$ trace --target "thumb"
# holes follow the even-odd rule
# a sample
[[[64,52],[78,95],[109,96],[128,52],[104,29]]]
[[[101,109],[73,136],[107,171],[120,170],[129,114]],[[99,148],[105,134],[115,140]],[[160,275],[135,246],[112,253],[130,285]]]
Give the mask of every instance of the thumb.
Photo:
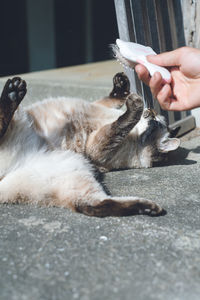
[[[161,66],[166,66],[164,67],[171,66],[180,66],[181,50],[181,48],[171,51],[167,52],[165,52],[161,54],[155,55],[151,55],[147,56],[147,60],[152,63]]]

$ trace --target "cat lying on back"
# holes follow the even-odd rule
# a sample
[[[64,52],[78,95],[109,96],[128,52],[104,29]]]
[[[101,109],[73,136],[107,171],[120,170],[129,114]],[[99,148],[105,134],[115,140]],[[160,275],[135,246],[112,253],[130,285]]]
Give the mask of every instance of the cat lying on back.
[[[86,102],[80,99],[66,98],[48,99],[30,106],[24,109],[18,107],[26,93],[26,83],[18,77],[8,80],[5,85],[0,100],[0,203],[30,203],[49,206],[68,207],[75,211],[97,217],[141,214],[160,215],[163,211],[160,206],[150,201],[136,197],[114,197],[107,195],[102,186],[95,178],[95,166],[101,170],[108,171],[113,169],[151,167],[153,162],[161,158],[162,154],[175,149],[179,146],[179,140],[170,138],[164,119],[147,111],[143,111],[143,102],[139,96],[130,94],[128,78],[122,73],[117,73],[113,79],[114,85],[113,89],[109,96],[92,103]],[[126,111],[124,112],[120,109],[125,103]]]

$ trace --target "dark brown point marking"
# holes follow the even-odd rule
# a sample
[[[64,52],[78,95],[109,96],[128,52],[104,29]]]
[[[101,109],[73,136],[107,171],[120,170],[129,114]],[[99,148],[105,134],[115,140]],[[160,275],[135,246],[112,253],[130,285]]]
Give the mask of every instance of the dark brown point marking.
[[[3,89],[2,94],[0,98],[0,137],[1,139],[4,135],[14,114],[14,113],[23,99],[27,91],[26,84],[26,82],[19,77],[15,77],[12,79],[8,79]]]

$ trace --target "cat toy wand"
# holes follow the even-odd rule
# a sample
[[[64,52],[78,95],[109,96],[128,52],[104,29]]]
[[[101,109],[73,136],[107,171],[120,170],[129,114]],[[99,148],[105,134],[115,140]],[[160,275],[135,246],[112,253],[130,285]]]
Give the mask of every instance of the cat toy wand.
[[[147,61],[147,55],[157,55],[157,54],[151,47],[147,47],[138,43],[128,42],[122,41],[124,40],[117,39],[116,41],[116,45],[113,45],[113,51],[116,58],[122,65],[126,68],[134,69],[137,63],[138,64],[139,63],[145,66],[148,70],[152,77],[155,72],[159,72],[164,80],[164,81],[169,82],[171,81],[171,75],[169,71],[165,68],[151,63]],[[153,108],[150,107],[146,99],[144,99],[146,108],[148,113],[148,110],[150,114],[154,114]]]

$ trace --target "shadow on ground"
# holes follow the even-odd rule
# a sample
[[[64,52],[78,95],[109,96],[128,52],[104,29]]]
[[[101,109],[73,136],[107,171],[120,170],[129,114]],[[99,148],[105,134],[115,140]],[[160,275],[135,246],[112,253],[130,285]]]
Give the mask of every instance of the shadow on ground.
[[[200,147],[198,146],[194,149],[189,149],[181,147],[179,147],[176,151],[170,152],[169,152],[167,157],[167,161],[163,162],[159,162],[154,164],[154,166],[159,167],[165,166],[180,165],[192,165],[197,163],[197,161],[196,160],[188,159],[188,156],[190,152],[196,153],[200,153]]]

